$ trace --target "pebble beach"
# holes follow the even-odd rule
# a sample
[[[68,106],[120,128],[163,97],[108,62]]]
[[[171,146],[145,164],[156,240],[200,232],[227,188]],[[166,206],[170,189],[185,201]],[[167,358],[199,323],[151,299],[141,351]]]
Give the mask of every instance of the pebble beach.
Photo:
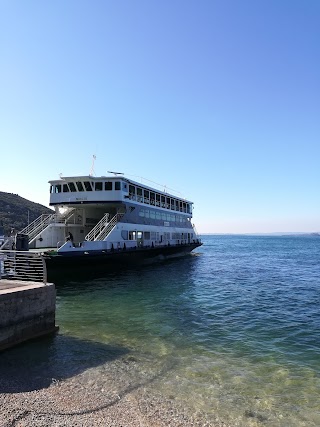
[[[166,399],[159,394],[150,392],[148,385],[152,379],[147,376],[140,375],[140,381],[132,381],[132,372],[138,369],[136,362],[126,357],[114,361],[109,362],[97,369],[89,369],[75,376],[61,380],[52,377],[49,387],[39,388],[39,378],[31,378],[26,371],[23,375],[14,376],[10,368],[6,371],[2,364],[0,383],[0,427],[19,427],[76,426],[139,427],[186,426],[209,427],[228,427],[221,420],[207,420],[205,414],[197,413],[192,413],[172,396]]]

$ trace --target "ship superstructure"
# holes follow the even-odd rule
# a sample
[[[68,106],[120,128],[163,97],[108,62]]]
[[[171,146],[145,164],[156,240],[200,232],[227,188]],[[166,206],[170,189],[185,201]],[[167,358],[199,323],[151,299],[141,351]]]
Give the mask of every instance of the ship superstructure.
[[[192,222],[193,203],[188,200],[129,179],[124,176],[115,174],[114,176],[84,176],[62,177],[57,180],[50,181],[50,205],[56,211],[51,215],[43,215],[24,229],[21,233],[29,235],[29,248],[54,249],[60,255],[76,255],[145,248],[165,248],[169,246],[180,248],[185,252],[190,251],[201,244],[199,237]]]

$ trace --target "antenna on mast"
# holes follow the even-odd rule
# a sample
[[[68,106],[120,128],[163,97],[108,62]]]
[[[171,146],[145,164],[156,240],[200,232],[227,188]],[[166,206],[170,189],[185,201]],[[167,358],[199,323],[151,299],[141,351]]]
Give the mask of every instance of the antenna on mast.
[[[94,169],[94,164],[96,159],[96,155],[93,155],[91,170],[89,174],[89,176],[91,176],[95,174]]]
[[[107,172],[107,173],[111,173],[115,175],[115,176],[120,175],[124,175],[124,174],[120,172],[108,171]]]

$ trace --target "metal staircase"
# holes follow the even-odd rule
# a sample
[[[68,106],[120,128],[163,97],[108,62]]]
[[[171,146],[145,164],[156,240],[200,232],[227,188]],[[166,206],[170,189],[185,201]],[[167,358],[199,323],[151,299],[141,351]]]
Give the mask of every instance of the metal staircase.
[[[20,232],[21,234],[25,234],[29,236],[29,244],[43,231],[47,228],[49,224],[56,223],[67,223],[73,216],[75,212],[74,207],[71,211],[69,210],[64,214],[43,214],[40,216],[21,231]]]
[[[25,234],[29,236],[29,243],[46,228],[50,223],[55,222],[55,219],[56,215],[54,214],[44,214],[40,216],[37,219],[32,222],[19,233],[24,234]]]
[[[114,216],[110,221],[108,221],[109,217],[108,213],[104,215],[104,216],[92,230],[85,236],[85,240],[90,241],[99,241],[104,240],[123,216],[124,215],[123,213],[119,213]]]

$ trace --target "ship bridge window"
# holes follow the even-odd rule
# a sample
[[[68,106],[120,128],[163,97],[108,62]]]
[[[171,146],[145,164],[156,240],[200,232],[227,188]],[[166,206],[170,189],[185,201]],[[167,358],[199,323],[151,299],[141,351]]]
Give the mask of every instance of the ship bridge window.
[[[84,184],[85,190],[88,191],[92,191],[92,183],[89,181],[85,181]]]
[[[69,184],[63,184],[63,192],[69,192],[70,191],[68,185]]]
[[[171,199],[170,202],[171,206],[171,210],[174,210],[175,208],[175,203],[174,199]]]
[[[83,192],[84,190],[84,188],[82,182],[77,182],[76,184],[79,192]]]
[[[127,183],[123,182],[122,185],[123,192],[124,191],[128,190],[127,189]]]
[[[144,203],[149,204],[150,202],[150,198],[149,200],[150,194],[149,196],[149,191],[145,190],[144,191]]]
[[[121,188],[121,182],[117,181],[115,183],[115,190],[120,190]]]
[[[74,183],[73,182],[69,182],[68,184],[71,192],[76,192],[77,191]]]
[[[129,185],[129,194],[130,196],[134,196],[136,192],[135,190],[136,190],[134,186],[133,185]]]
[[[150,192],[150,203],[151,205],[155,205],[155,194],[154,192]]]
[[[160,194],[156,194],[156,206],[160,207]]]
[[[107,181],[109,182],[105,182],[105,190],[107,191],[111,191],[112,189],[112,181]]]
[[[142,190],[141,188],[137,188],[137,197],[138,195],[137,200],[140,202],[142,202]]]
[[[165,205],[165,196],[161,196],[161,207],[163,208],[167,207]]]
[[[54,190],[55,193],[61,193],[62,189],[61,190],[61,185],[59,184],[60,185],[55,185]]]
[[[95,191],[102,191],[103,187],[102,186],[103,183],[101,182],[95,182]]]

